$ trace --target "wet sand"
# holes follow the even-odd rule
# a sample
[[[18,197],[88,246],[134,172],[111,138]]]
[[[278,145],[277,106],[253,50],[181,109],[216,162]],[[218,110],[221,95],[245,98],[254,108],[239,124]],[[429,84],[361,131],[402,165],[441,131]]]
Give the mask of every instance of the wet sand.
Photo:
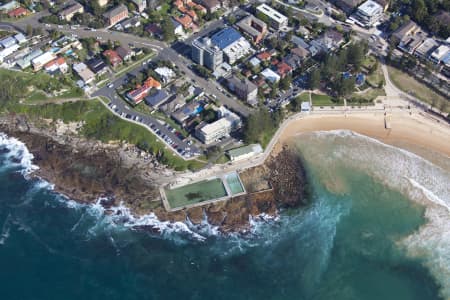
[[[418,114],[409,115],[403,114],[392,114],[390,117],[390,129],[385,129],[384,115],[381,113],[377,114],[328,115],[311,115],[291,122],[280,135],[279,140],[280,144],[288,142],[294,136],[303,133],[318,131],[341,130],[350,130],[376,139],[384,143],[399,147],[421,156],[428,160],[446,168],[450,170],[450,125],[428,118]]]

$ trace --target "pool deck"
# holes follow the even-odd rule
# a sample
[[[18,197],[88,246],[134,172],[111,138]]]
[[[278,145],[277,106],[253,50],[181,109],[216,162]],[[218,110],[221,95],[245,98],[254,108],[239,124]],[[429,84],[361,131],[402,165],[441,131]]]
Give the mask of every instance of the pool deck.
[[[191,208],[196,207],[207,205],[213,203],[224,201],[231,199],[231,198],[247,194],[247,193],[238,173],[236,172],[230,172],[218,177],[212,177],[208,179],[210,180],[215,178],[219,178],[222,182],[226,191],[227,195],[223,197],[211,199],[190,204],[172,208],[166,194],[165,188],[169,186],[161,186],[159,189],[163,205],[166,210],[170,212]],[[233,194],[231,189],[227,181],[227,176],[235,174],[241,185],[243,192],[235,194]],[[170,187],[171,189],[178,188],[188,185],[194,184],[198,182],[204,181],[206,179],[201,179],[201,180],[190,182],[186,184],[179,184]]]

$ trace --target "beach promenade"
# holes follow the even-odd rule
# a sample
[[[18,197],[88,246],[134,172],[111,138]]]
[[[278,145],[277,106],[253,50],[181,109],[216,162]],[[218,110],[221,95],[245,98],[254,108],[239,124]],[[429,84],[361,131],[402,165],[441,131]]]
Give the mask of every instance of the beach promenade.
[[[309,113],[301,112],[288,117],[280,126],[265,149],[262,153],[243,161],[230,162],[226,164],[216,165],[194,172],[179,173],[168,186],[180,186],[214,177],[221,177],[230,172],[238,172],[263,164],[270,155],[275,155],[281,147],[277,147],[294,140],[299,134],[318,131],[341,130],[348,130],[377,139],[382,142],[404,148],[412,152],[419,147],[428,149],[450,158],[450,124],[445,121],[429,113],[423,108],[427,107],[419,100],[401,91],[390,81],[386,66],[382,65],[383,72],[386,80],[386,96],[379,97],[374,106],[354,107],[345,106],[337,107],[325,107],[321,109],[315,109]]]

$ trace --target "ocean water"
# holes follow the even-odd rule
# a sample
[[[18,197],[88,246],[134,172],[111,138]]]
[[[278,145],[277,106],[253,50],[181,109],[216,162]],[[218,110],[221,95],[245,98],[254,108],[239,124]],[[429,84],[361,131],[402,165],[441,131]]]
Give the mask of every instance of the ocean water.
[[[348,132],[329,132],[297,136],[294,143],[307,166],[311,184],[311,205],[306,208],[284,211],[276,220],[263,216],[251,220],[252,228],[246,234],[223,236],[205,221],[201,226],[161,223],[153,216],[131,218],[124,207],[116,208],[117,215],[106,216],[99,205],[83,206],[54,193],[50,184],[36,179],[27,179],[28,172],[34,168],[28,150],[18,141],[0,134],[0,299],[347,299],[394,299],[398,300],[450,299],[450,226],[449,197],[450,176],[449,172],[412,154]],[[160,227],[161,235],[131,229],[136,224],[152,224]]]

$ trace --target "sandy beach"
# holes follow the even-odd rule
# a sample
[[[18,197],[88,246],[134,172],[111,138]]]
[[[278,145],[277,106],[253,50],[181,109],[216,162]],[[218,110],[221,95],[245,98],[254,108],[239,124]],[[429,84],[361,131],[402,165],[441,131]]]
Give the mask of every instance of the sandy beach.
[[[450,126],[442,122],[439,123],[435,120],[416,113],[411,115],[396,113],[390,115],[390,129],[385,129],[384,116],[382,113],[367,114],[337,115],[310,115],[301,119],[291,121],[288,126],[284,129],[279,138],[280,144],[288,142],[293,137],[302,133],[318,131],[339,130],[350,130],[376,139],[384,143],[399,147],[412,152],[440,165],[450,169]]]

